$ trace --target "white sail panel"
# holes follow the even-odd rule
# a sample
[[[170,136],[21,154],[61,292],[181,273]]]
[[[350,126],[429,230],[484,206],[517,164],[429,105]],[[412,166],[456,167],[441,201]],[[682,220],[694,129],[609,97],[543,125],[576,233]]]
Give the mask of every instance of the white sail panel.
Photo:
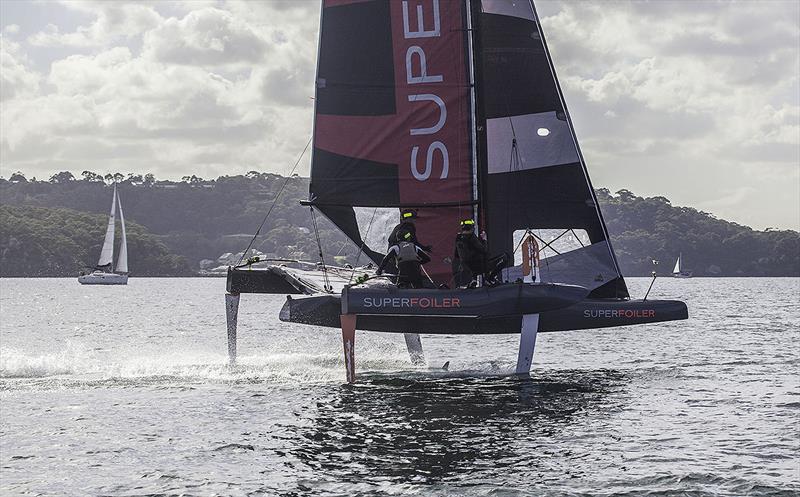
[[[115,185],[106,233],[100,257],[98,261],[98,267],[109,266],[112,264],[114,247],[115,221],[115,211],[117,200],[117,194],[116,185]]]
[[[680,273],[681,271],[681,256],[680,254],[676,262],[675,266],[673,270],[673,273]]]
[[[505,15],[530,20],[535,19],[533,10],[531,6],[530,0],[482,0],[483,12],[493,14]]]
[[[570,164],[574,167],[580,167],[580,159],[568,124],[565,119],[559,119],[555,111],[549,112],[489,119],[487,121],[488,167],[489,174],[510,172],[516,170],[526,170],[536,168]],[[516,157],[512,147],[516,138]]]
[[[121,197],[117,196],[121,229],[121,240],[120,251],[117,263],[116,272],[119,273],[128,273],[128,261],[127,244],[125,222],[121,202]]]

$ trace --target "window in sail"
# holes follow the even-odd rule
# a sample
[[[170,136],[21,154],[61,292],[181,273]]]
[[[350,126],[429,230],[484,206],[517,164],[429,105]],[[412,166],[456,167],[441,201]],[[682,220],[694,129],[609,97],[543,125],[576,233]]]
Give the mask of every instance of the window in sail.
[[[524,280],[524,269],[522,265],[522,242],[527,233],[533,234],[536,243],[534,250],[538,257],[534,256],[536,283],[559,283],[583,286],[591,291],[605,284],[618,276],[607,241],[601,241],[591,244],[588,233],[584,230],[566,228],[557,229],[518,230],[514,232],[515,251],[514,266],[504,269],[504,278],[508,281]]]
[[[543,128],[538,128],[537,133],[539,136],[544,137],[549,135],[550,134],[550,130],[542,127]]]
[[[528,233],[532,233],[539,248],[539,259],[543,260],[547,258],[559,255],[591,245],[588,233],[582,229],[558,228],[560,229],[541,229],[515,230],[513,236],[515,252],[514,255],[514,266],[522,264],[522,252],[519,248],[524,236]]]
[[[382,253],[386,253],[387,237],[399,220],[399,209],[392,207],[381,208],[367,207],[353,207],[355,213],[360,235],[366,246],[374,251]],[[359,259],[359,264],[364,264],[369,261],[364,255]]]

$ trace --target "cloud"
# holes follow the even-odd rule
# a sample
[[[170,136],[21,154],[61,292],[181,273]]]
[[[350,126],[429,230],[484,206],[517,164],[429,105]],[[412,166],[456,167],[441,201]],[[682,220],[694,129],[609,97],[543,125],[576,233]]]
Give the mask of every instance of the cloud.
[[[163,20],[153,7],[140,4],[113,1],[99,2],[76,1],[60,2],[65,7],[96,16],[94,20],[89,26],[79,26],[75,31],[62,33],[56,24],[49,24],[41,31],[29,37],[28,41],[32,46],[49,47],[59,47],[63,46],[80,47],[102,47],[111,45],[115,42],[139,36],[145,31],[159,25]]]
[[[698,205],[757,226],[769,219],[784,226],[800,227],[798,167],[800,151],[800,115],[798,97],[800,26],[800,5],[795,2],[657,2],[576,2],[548,4],[542,23],[595,185],[632,189],[640,194],[665,194],[679,204]],[[765,197],[793,200],[782,204],[763,201]],[[709,199],[709,191],[728,192]]]
[[[236,17],[227,11],[214,8],[205,8],[191,12],[182,19],[170,18],[155,29],[149,31],[145,34],[143,51],[146,56],[162,62],[189,65],[220,65],[242,63],[257,64],[264,59],[269,46],[259,33],[244,20]]]
[[[21,52],[19,44],[11,41],[4,35],[0,35],[0,101],[5,101],[14,98],[22,98],[28,95],[33,95],[38,92],[41,76],[28,67],[27,57]]]
[[[64,2],[32,27],[18,19],[5,18],[0,53],[2,92],[0,119],[2,167],[42,177],[62,169],[152,172],[173,179],[190,173],[210,177],[255,169],[286,172],[306,143],[311,130],[319,8],[319,1],[177,0],[133,3],[76,1]],[[664,2],[537,2],[545,33],[594,184],[649,195],[666,195],[677,205],[700,205],[711,212],[757,226],[800,226],[797,204],[800,193],[800,56],[800,5],[796,2]],[[35,34],[23,40],[15,24]],[[300,172],[308,173],[307,159]]]

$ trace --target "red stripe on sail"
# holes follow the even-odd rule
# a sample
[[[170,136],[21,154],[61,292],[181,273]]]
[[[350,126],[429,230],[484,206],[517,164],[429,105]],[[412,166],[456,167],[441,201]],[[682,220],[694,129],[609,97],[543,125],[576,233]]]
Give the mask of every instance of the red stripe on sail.
[[[390,115],[346,115],[316,114],[314,147],[343,156],[397,165],[399,200],[404,205],[461,203],[464,207],[423,209],[417,222],[418,237],[423,243],[434,245],[431,262],[425,267],[438,283],[449,281],[451,276],[449,260],[453,253],[454,240],[461,219],[472,214],[472,165],[470,135],[470,92],[466,66],[464,18],[464,2],[451,0],[411,0],[404,2],[390,1],[392,52],[385,55],[392,58],[394,73],[395,113]],[[349,2],[325,0],[325,7]],[[369,91],[368,87],[358,88],[356,83],[352,91]]]
[[[425,268],[438,283],[450,281],[452,269],[448,261],[452,255],[459,218],[465,214],[471,217],[472,181],[471,151],[469,128],[470,98],[464,49],[463,2],[457,1],[418,0],[406,2],[391,2],[391,9],[396,88],[397,122],[400,129],[396,146],[401,148],[398,161],[400,197],[402,203],[425,203],[464,202],[464,208],[421,210],[417,225],[418,238],[424,243],[434,245],[431,262]],[[416,146],[416,164],[412,163],[413,150]],[[443,167],[445,149],[447,156],[447,169]],[[441,122],[444,110],[447,117]],[[407,8],[404,20],[404,3]]]

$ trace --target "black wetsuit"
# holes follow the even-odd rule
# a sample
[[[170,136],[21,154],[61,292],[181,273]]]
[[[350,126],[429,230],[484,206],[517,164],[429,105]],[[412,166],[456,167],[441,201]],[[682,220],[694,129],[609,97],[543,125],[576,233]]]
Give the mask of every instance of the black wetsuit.
[[[423,249],[414,243],[408,242],[400,242],[391,246],[389,251],[383,259],[378,269],[378,274],[382,273],[391,260],[396,260],[398,271],[398,278],[397,283],[399,287],[424,288],[424,281],[421,271],[421,265],[430,261],[430,257],[423,251]]]
[[[416,233],[416,225],[411,221],[401,221],[398,225],[394,227],[387,240],[388,246],[390,248],[394,245],[402,241],[409,241],[416,244],[422,248],[423,250],[430,251],[432,247],[420,243],[417,238]],[[411,233],[411,238],[407,240],[398,239],[398,233],[405,233],[403,232]]]
[[[483,275],[488,283],[495,283],[498,276],[507,263],[506,253],[489,259],[485,240],[480,239],[474,232],[460,232],[456,238],[453,265],[454,278],[456,285],[463,286],[476,279],[477,275]]]

